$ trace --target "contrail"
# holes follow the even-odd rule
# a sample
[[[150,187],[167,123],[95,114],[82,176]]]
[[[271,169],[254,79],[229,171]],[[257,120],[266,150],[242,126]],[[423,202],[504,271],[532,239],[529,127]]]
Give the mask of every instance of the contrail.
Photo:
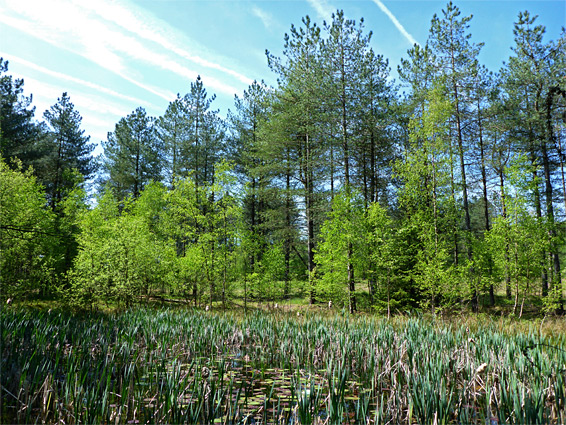
[[[381,0],[372,0],[389,18],[396,27],[401,33],[409,42],[412,45],[419,44],[412,35],[407,32],[407,31],[403,26],[387,7],[383,4]]]

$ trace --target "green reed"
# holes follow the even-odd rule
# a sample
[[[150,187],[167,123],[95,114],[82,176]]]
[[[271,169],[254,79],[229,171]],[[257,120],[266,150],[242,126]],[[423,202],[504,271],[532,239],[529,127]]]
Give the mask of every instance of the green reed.
[[[226,314],[189,310],[137,309],[118,314],[75,315],[67,312],[26,311],[12,308],[1,311],[1,423],[212,423],[230,424],[451,423],[566,423],[566,340],[563,334],[548,340],[533,329],[523,333],[506,333],[493,323],[468,327],[441,323],[419,318],[399,319],[324,317],[309,314],[300,318],[282,313]]]

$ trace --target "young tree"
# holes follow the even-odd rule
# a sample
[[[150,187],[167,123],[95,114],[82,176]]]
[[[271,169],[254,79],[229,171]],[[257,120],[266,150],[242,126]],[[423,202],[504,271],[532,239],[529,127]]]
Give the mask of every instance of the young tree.
[[[195,305],[206,298],[210,305],[219,298],[226,305],[231,264],[233,264],[238,226],[241,212],[236,198],[232,192],[234,188],[234,179],[228,164],[222,162],[217,164],[213,183],[198,187],[193,178],[180,179],[175,182],[175,186],[167,196],[167,219],[174,239],[185,241],[177,251],[179,280],[176,287],[187,298],[192,297]],[[220,297],[217,284],[219,280],[223,283],[220,288]]]
[[[403,184],[399,201],[406,214],[405,221],[402,226],[411,229],[416,238],[415,264],[413,272],[415,282],[425,297],[423,304],[428,305],[433,310],[443,303],[448,304],[459,295],[459,288],[454,285],[454,273],[448,253],[451,234],[447,231],[452,225],[453,199],[451,195],[449,133],[448,120],[452,112],[452,106],[445,96],[445,87],[437,82],[425,100],[424,109],[422,116],[414,116],[410,124],[410,145],[405,157],[396,163],[396,171]]]
[[[530,207],[538,181],[532,179],[532,173],[530,161],[525,155],[520,155],[506,170],[508,184],[505,185],[505,196],[506,214],[495,218],[492,230],[487,234],[486,239],[492,250],[496,265],[500,276],[504,273],[509,275],[510,281],[515,283],[515,295],[513,313],[516,314],[520,303],[519,318],[522,314],[525,299],[534,295],[536,289],[533,284],[536,278],[540,276],[545,265],[540,259],[548,249],[551,242],[548,238],[548,222],[543,218],[537,217]],[[508,248],[502,250],[502,245]]]
[[[92,307],[101,302],[109,303],[114,302],[127,306],[139,301],[141,295],[149,296],[158,288],[162,289],[168,285],[175,256],[174,246],[161,236],[157,228],[159,215],[163,214],[165,192],[156,182],[146,186],[137,200],[131,197],[124,199],[121,206],[110,190],[106,190],[93,210],[84,211],[78,218],[80,232],[78,237],[79,251],[70,274],[71,285],[65,296],[71,304],[83,308]]]
[[[356,297],[354,276],[352,270],[366,270],[368,266],[368,230],[363,197],[354,191],[345,188],[335,196],[327,219],[323,224],[321,230],[321,240],[318,246],[315,260],[317,264],[317,272],[321,276],[317,283],[317,293],[347,306],[352,315],[356,310]]]
[[[21,161],[15,160],[12,165],[16,169],[10,169],[4,160],[0,158],[0,276],[2,295],[8,297],[19,296],[28,296],[39,291],[43,292],[52,285],[53,269],[56,258],[51,254],[58,241],[53,231],[54,214],[45,204],[45,199],[43,189],[30,169],[24,171]]]

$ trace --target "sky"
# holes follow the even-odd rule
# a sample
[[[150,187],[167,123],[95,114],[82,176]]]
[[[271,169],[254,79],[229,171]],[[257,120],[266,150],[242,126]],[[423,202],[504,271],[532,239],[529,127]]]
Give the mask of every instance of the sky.
[[[422,45],[427,41],[431,20],[435,13],[441,15],[447,1],[405,0],[126,0],[0,0],[0,56],[9,62],[8,74],[23,79],[25,95],[32,94],[37,120],[65,91],[83,118],[82,127],[98,146],[95,153],[102,153],[100,144],[119,120],[141,105],[151,116],[160,116],[178,93],[182,95],[190,91],[190,84],[200,75],[209,95],[217,95],[211,107],[226,116],[228,109],[234,109],[234,95],[240,96],[255,79],[275,86],[277,77],[267,67],[266,49],[280,57],[285,35],[293,24],[298,27],[306,14],[319,25],[330,21],[332,13],[341,8],[348,19],[364,19],[366,31],[372,31],[372,48],[389,60],[392,80],[397,78],[397,66],[415,42]],[[533,15],[538,15],[537,23],[547,27],[546,41],[557,39],[566,23],[566,1],[463,0],[455,2],[464,16],[473,15],[470,27],[473,42],[485,42],[479,61],[496,72],[512,53],[514,23],[520,11],[528,10]]]

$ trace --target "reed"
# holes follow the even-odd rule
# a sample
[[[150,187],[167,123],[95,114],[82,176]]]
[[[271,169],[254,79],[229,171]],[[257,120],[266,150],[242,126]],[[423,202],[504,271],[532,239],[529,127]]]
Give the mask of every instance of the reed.
[[[302,315],[258,313],[248,315],[165,309],[137,309],[118,314],[78,315],[63,311],[28,311],[11,308],[1,311],[1,423],[219,423],[223,424],[460,423],[566,423],[566,341],[563,334],[546,336],[533,327],[520,332],[510,332],[496,323],[458,325],[420,318],[386,320],[381,318]]]

